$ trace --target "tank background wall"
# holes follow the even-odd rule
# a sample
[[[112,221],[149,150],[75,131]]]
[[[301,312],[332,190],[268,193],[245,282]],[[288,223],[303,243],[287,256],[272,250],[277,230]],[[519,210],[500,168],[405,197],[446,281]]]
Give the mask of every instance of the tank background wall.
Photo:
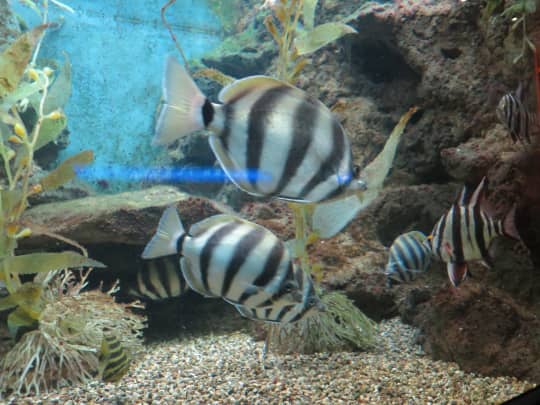
[[[161,95],[161,81],[166,55],[171,54],[181,58],[161,21],[160,10],[165,0],[63,0],[75,10],[74,14],[60,9],[49,1],[49,21],[63,21],[61,28],[55,31],[49,30],[43,42],[39,58],[52,58],[63,64],[65,51],[72,64],[72,95],[65,109],[68,117],[68,127],[70,131],[69,146],[60,153],[60,160],[85,149],[93,149],[95,156],[93,171],[107,181],[107,167],[136,167],[158,165],[166,153],[164,148],[150,145],[153,134],[154,118]],[[167,12],[167,17],[188,59],[199,57],[222,42],[219,18],[211,12],[206,0],[178,0]],[[11,0],[12,7],[31,27],[40,23],[40,18],[34,12],[17,1]],[[110,183],[109,192],[127,188],[126,182]]]

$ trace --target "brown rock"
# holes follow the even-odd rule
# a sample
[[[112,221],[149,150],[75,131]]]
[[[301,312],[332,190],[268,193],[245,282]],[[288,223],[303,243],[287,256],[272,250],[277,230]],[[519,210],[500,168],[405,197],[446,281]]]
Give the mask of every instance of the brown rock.
[[[419,325],[424,333],[424,351],[436,359],[456,362],[466,371],[472,371],[487,375],[510,375],[536,382],[540,382],[540,323],[535,314],[526,310],[508,295],[495,288],[483,287],[474,283],[470,283],[458,290],[447,289],[441,290],[428,302],[419,305],[424,308],[415,319],[415,323]]]
[[[74,240],[82,244],[114,244],[145,245],[154,231],[164,209],[171,204],[177,204],[183,223],[186,227],[208,216],[223,212],[224,208],[218,208],[217,203],[201,198],[192,197],[171,187],[160,186],[144,190],[113,195],[105,195],[39,205],[27,211],[23,217],[23,221],[44,228],[49,232],[53,232]],[[21,241],[21,248],[33,248],[47,246],[47,241],[43,236],[35,235]]]

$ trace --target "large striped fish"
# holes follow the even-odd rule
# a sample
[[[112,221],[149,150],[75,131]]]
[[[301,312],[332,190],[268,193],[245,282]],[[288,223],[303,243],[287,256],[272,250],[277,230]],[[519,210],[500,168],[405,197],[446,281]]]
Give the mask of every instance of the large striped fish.
[[[540,132],[540,121],[536,113],[529,112],[523,103],[522,98],[522,88],[521,84],[515,94],[509,93],[504,95],[499,102],[496,111],[497,116],[503,125],[507,128],[514,143],[518,141],[530,143],[532,134]]]
[[[236,81],[222,89],[219,95],[220,104],[211,103],[201,92],[188,74],[174,58],[168,57],[163,83],[163,104],[157,122],[154,144],[168,144],[196,130],[208,128],[211,132],[209,139],[212,150],[229,178],[241,189],[253,195],[275,197],[298,202],[318,202],[361,192],[366,188],[365,183],[359,179],[359,170],[353,166],[350,143],[340,123],[327,107],[301,90],[281,81],[266,76],[253,76]]]
[[[147,300],[157,301],[180,296],[184,294],[189,288],[182,274],[180,266],[180,257],[177,255],[171,255],[148,260],[140,260],[140,266],[137,270],[134,280],[130,280],[128,287],[127,293],[132,296]]]
[[[388,261],[385,272],[387,279],[387,284],[390,288],[395,282],[400,283],[413,281],[418,273],[427,271],[431,263],[431,250],[430,243],[426,236],[422,232],[416,231],[411,231],[398,236],[393,242],[390,248]]]
[[[317,311],[322,311],[326,308],[317,295],[314,288],[312,280],[309,274],[300,268],[296,268],[296,274],[301,284],[302,292],[302,302],[298,304],[276,304],[269,307],[259,308],[253,308],[242,305],[234,305],[241,315],[249,319],[263,321],[271,323],[277,323],[284,324],[296,322],[313,314]]]
[[[159,223],[156,233],[145,248],[142,257],[147,259],[180,253],[180,266],[185,279],[193,290],[208,297],[221,297],[231,303],[254,307],[267,306],[278,303],[296,304],[302,302],[302,291],[294,272],[295,266],[286,245],[271,232],[261,226],[230,215],[215,215],[191,226],[187,234],[184,229],[175,207],[171,206],[165,211]]]
[[[506,236],[516,239],[520,239],[514,220],[515,214],[515,207],[511,209],[503,221],[493,219],[486,208],[485,203],[485,193],[486,179],[485,176],[470,197],[470,199],[465,186],[458,199],[436,224],[430,236],[432,252],[447,264],[448,275],[452,284],[456,287],[466,278],[468,271],[467,261],[483,261],[485,265],[491,266],[492,262],[488,250],[492,240],[498,236]]]

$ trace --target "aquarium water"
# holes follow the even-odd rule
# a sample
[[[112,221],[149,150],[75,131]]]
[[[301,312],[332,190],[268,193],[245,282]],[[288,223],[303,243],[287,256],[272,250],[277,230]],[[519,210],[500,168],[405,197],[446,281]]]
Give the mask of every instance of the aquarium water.
[[[160,10],[164,2],[157,0],[73,0],[68,2],[74,14],[49,4],[49,22],[59,22],[61,28],[47,32],[40,54],[40,58],[50,58],[62,63],[66,54],[72,65],[72,95],[65,108],[70,132],[69,145],[60,153],[59,161],[85,149],[94,150],[95,159],[89,181],[108,179],[111,191],[125,188],[132,173],[148,167],[155,167],[166,153],[163,149],[151,145],[155,114],[160,100],[162,76],[166,54],[180,56],[160,18]],[[181,45],[187,58],[198,58],[221,43],[220,21],[204,0],[179,0],[168,10],[167,19],[175,33],[181,40]],[[11,1],[13,8],[29,26],[37,25],[42,21],[36,13],[16,1]],[[122,179],[124,171],[127,178]]]

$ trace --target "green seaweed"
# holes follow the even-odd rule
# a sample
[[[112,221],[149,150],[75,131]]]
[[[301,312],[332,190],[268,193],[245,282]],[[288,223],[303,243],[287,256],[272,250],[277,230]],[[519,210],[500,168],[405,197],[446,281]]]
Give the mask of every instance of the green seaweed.
[[[522,47],[520,52],[513,60],[514,64],[524,57],[528,49],[534,52],[536,48],[527,35],[528,30],[527,23],[527,17],[532,14],[536,13],[539,5],[538,0],[516,0],[512,2],[507,2],[504,0],[488,0],[484,12],[485,19],[494,18],[497,10],[503,10],[500,14],[501,17],[508,17],[512,18],[513,23],[510,31],[514,31],[521,26],[522,32]]]

